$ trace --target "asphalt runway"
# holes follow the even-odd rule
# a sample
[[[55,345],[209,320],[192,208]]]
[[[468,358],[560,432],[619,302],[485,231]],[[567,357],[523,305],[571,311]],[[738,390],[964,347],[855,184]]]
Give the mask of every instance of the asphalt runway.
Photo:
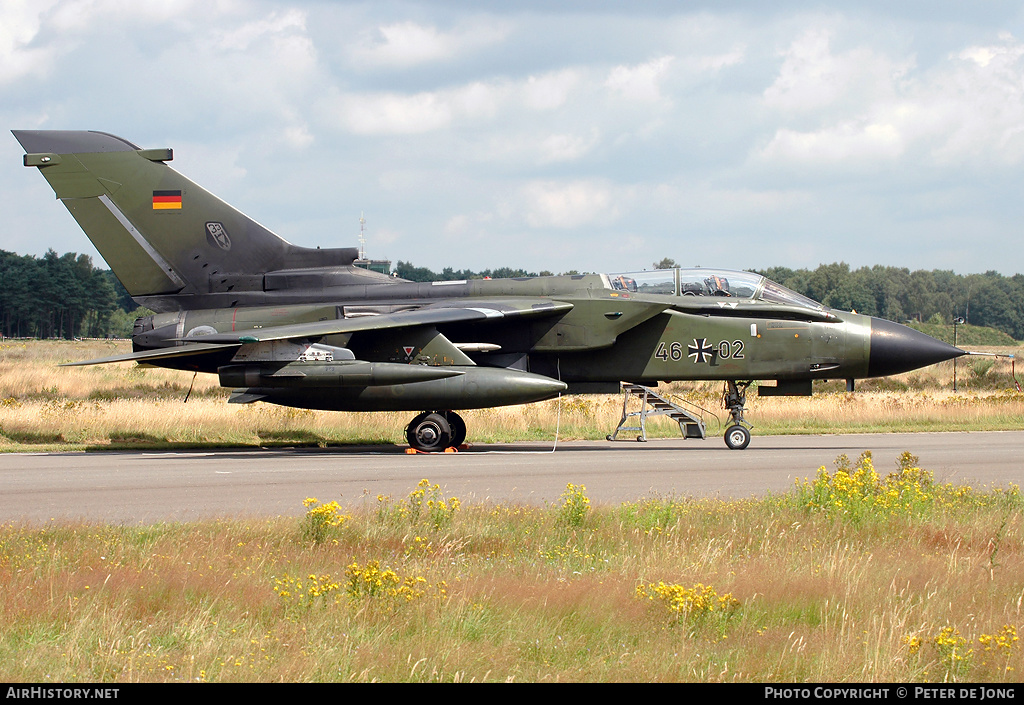
[[[886,434],[754,437],[748,450],[728,451],[720,437],[698,440],[617,441],[480,444],[455,454],[410,455],[400,446],[357,446],[322,449],[268,449],[208,451],[0,454],[0,522],[77,521],[135,524],[231,517],[300,516],[306,497],[337,501],[348,508],[376,505],[378,494],[403,499],[424,478],[465,502],[543,504],[556,502],[568,483],[585,486],[592,503],[619,503],[658,496],[744,498],[789,490],[797,479],[813,477],[821,465],[833,470],[836,457],[844,453],[853,460],[869,449],[880,474],[896,469],[896,458],[906,450],[920,457],[920,466],[933,472],[939,480],[980,487],[1024,484],[1024,432],[984,432],[972,433]]]

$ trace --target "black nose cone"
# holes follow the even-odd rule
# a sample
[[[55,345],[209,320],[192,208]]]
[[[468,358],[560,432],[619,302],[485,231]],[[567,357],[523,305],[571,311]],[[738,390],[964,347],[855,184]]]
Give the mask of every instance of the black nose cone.
[[[897,374],[958,357],[967,354],[965,351],[910,328],[884,319],[872,318],[871,323],[870,349],[868,371],[868,377],[877,377]]]

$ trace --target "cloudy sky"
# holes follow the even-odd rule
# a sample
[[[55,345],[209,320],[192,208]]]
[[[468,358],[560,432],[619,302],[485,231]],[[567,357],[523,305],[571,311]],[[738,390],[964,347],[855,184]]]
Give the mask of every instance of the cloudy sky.
[[[264,0],[3,0],[0,11],[0,249],[39,256],[49,249],[97,254],[39,174],[21,166],[22,151],[9,129],[90,129],[114,133],[146,148],[172,147],[175,168],[292,242],[308,246],[355,246],[364,213],[368,255],[441,268],[615,271],[644,269],[666,256],[681,264],[736,268],[809,267],[828,262],[1012,274],[1024,271],[1024,10],[1019,1],[803,2],[534,1],[506,2],[349,2]]]

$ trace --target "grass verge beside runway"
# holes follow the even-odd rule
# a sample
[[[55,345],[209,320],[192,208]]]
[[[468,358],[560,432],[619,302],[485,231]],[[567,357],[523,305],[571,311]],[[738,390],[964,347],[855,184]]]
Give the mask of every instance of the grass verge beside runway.
[[[783,494],[758,500],[724,501],[655,497],[616,506],[592,506],[585,487],[569,483],[559,500],[546,507],[462,503],[425,479],[403,496],[366,497],[364,506],[347,514],[328,497],[308,499],[301,518],[254,521],[231,520],[137,527],[66,524],[0,526],[0,671],[9,682],[529,681],[858,682],[1019,682],[1024,656],[1018,634],[1024,627],[1024,501],[1016,488],[982,489],[941,484],[906,453],[896,467],[875,469],[870,457],[845,458]]]
[[[0,342],[0,451],[22,451],[133,448],[252,447],[279,445],[325,446],[358,443],[404,444],[404,427],[414,414],[319,412],[261,404],[227,405],[227,391],[218,387],[216,377],[139,366],[129,363],[88,367],[59,367],[64,362],[112,355],[129,350],[127,342],[7,341]],[[747,416],[757,435],[1024,429],[1024,395],[1017,391],[1009,359],[971,358],[957,363],[957,392],[952,392],[953,361],[907,375],[858,383],[858,392],[847,393],[842,382],[819,383],[814,397],[760,397],[754,392],[748,393]],[[464,412],[471,442],[506,442],[519,440],[602,439],[616,428],[622,412],[622,397],[615,395],[567,396],[536,404]],[[665,391],[703,410],[709,436],[721,436],[728,416],[721,406],[722,383],[663,385]],[[647,432],[654,437],[679,436],[679,427],[663,419],[652,419]],[[993,352],[1014,352],[1012,348],[992,348]]]

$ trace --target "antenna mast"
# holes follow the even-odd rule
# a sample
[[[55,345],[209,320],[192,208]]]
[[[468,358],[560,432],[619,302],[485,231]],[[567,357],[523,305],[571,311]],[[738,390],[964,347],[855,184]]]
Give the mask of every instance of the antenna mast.
[[[366,221],[362,211],[359,220],[360,225],[359,240],[359,259],[365,259],[365,225]]]

